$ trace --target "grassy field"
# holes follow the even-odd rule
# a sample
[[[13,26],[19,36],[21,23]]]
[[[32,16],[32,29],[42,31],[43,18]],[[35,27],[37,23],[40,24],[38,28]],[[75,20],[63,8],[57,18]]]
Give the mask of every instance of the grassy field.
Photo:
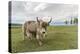
[[[29,41],[27,38],[24,42],[23,39],[23,35],[21,29],[21,27],[13,27],[11,28],[11,32],[12,46],[12,52],[25,52],[38,51],[43,51],[56,50],[62,50],[73,49],[77,49],[78,47],[78,42],[77,44],[78,40],[78,37],[77,32],[78,34],[77,27],[78,26],[50,26],[49,25],[48,30],[47,34],[48,32],[46,39],[45,37],[44,42],[42,46],[39,46],[36,41],[37,40]]]

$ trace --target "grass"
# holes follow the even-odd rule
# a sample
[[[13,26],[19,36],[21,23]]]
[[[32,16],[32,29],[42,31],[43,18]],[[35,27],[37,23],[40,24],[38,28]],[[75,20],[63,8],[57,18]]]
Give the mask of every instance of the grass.
[[[78,34],[77,30],[77,26],[49,26],[48,28],[48,32],[46,33],[48,33],[45,39],[44,38],[44,42],[42,46],[39,46],[36,41],[35,38],[33,41],[29,41],[27,38],[24,42],[23,39],[23,34],[21,30],[21,27],[12,27],[11,30],[11,37],[12,43],[11,41],[12,47],[12,52],[28,52],[39,51],[43,51],[56,50],[62,50],[73,49],[77,49],[78,47],[78,37],[77,32]]]

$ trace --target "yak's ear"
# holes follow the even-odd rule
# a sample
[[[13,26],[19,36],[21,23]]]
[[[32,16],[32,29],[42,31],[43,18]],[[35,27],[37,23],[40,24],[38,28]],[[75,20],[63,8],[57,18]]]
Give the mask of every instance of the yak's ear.
[[[39,22],[38,17],[36,17],[37,21],[38,22]]]

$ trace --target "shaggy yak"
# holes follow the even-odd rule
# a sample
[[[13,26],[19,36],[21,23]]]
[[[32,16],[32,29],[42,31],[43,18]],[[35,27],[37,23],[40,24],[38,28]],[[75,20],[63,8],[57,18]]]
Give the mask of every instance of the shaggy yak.
[[[37,19],[36,17],[37,21],[25,21],[24,25],[23,23],[23,27],[24,39],[26,38],[24,37],[28,37],[30,41],[31,40],[32,40],[33,37],[35,37],[37,41],[40,46],[42,45],[43,37],[45,37],[46,32],[47,28],[47,27],[52,20],[52,18],[48,21],[50,22],[46,22],[42,20],[39,20],[37,16]]]

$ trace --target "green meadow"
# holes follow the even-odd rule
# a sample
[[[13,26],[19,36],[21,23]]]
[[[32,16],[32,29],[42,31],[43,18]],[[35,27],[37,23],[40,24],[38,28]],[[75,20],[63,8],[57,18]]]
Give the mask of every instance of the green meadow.
[[[26,39],[24,42],[23,37],[24,39],[21,26],[17,27],[15,26],[11,28],[11,39],[12,51],[13,53],[18,52],[28,52],[43,51],[47,51],[62,50],[67,50],[71,49],[69,50],[73,49],[77,49],[78,47],[78,27],[76,26],[49,26],[48,28],[47,35],[44,39],[43,45],[41,46],[38,45],[36,40],[34,38],[33,41],[31,41],[27,39]]]

